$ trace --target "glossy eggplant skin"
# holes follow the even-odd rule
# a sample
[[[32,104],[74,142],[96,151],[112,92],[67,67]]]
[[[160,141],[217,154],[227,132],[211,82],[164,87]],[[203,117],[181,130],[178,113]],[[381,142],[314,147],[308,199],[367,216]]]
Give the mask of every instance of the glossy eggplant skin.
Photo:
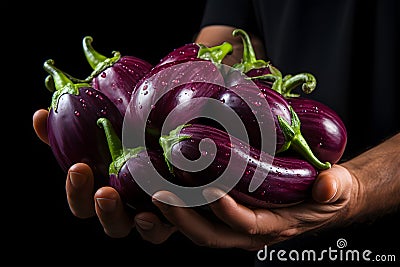
[[[152,68],[151,64],[139,58],[131,56],[123,56],[116,62],[112,66],[107,68],[98,75],[92,79],[92,87],[104,93],[118,108],[121,114],[124,115],[131,98],[131,96],[135,86],[146,73]]]
[[[121,56],[119,52],[114,52],[114,56],[109,58],[106,57],[97,52],[92,46],[93,37],[87,35],[83,40],[83,48],[87,59],[93,69],[92,74],[88,77],[92,87],[100,91],[108,97],[118,108],[122,115],[124,115],[134,89],[137,83],[153,68],[152,64],[141,58],[129,55]]]
[[[292,120],[290,111],[289,104],[283,96],[271,88],[268,84],[261,81],[253,80],[254,84],[246,84],[242,83],[232,87],[232,90],[245,91],[249,91],[257,96],[251,97],[254,99],[263,97],[267,102],[259,102],[267,105],[260,108],[256,108],[257,104],[257,101],[254,101],[251,107],[253,111],[267,113],[269,117],[273,119],[273,124],[271,119],[267,120],[263,119],[262,122],[265,123],[269,123],[268,128],[273,130],[276,134],[276,142],[275,140],[276,151],[282,148],[286,141],[284,136],[280,125],[278,119],[278,115],[282,118],[290,124],[291,124]],[[257,148],[261,148],[261,136],[257,137],[252,137],[253,141],[251,145]],[[249,125],[249,129],[253,129],[253,131],[257,131],[257,124],[253,123],[253,125]],[[254,85],[256,86],[259,91],[254,91]],[[257,134],[253,132],[252,136],[257,136]],[[269,140],[263,140],[264,142]]]
[[[107,117],[115,126],[120,137],[121,134],[123,118],[119,111],[111,101],[103,94],[99,91],[89,86],[79,88],[79,94],[75,94],[65,93],[60,96],[56,107],[51,107],[49,113],[47,127],[50,146],[55,157],[64,172],[67,172],[69,167],[74,164],[80,162],[86,163],[92,168],[95,178],[95,182],[98,186],[108,184],[108,167],[111,162],[111,158],[103,130],[98,127],[97,123],[97,119],[101,117]]]
[[[146,123],[146,130],[148,134],[146,138],[147,145],[154,148],[159,146],[158,141],[159,137],[182,124],[189,123],[199,123],[216,127],[222,130],[228,130],[231,134],[248,142],[253,146],[259,149],[265,148],[265,151],[274,152],[276,148],[275,141],[271,142],[269,138],[276,138],[275,133],[279,135],[277,139],[280,148],[285,141],[284,137],[279,127],[276,115],[280,115],[290,123],[291,117],[286,101],[279,94],[272,90],[262,92],[252,83],[247,86],[236,86],[229,88],[217,84],[206,82],[194,82],[180,85],[168,91],[157,101],[150,99],[140,102],[142,110],[147,111],[151,109],[147,121],[143,118],[138,118],[142,113],[129,113],[129,117],[135,118],[135,122],[130,125],[136,125]],[[231,117],[234,111],[243,124],[246,136],[243,136],[242,128],[234,127],[227,129],[225,127],[233,122],[226,120]],[[260,124],[264,129],[264,136],[261,135]],[[141,96],[141,94],[136,94],[132,101]],[[218,108],[212,100],[216,100],[219,105]],[[165,124],[168,115],[171,119]],[[142,100],[149,96],[149,92]],[[262,138],[265,143],[261,144]],[[162,132],[162,127],[166,128]],[[259,114],[256,118],[255,114]],[[139,119],[142,121],[137,123]]]
[[[339,162],[345,150],[347,141],[347,131],[344,123],[336,112],[326,105],[318,101],[309,98],[299,97],[291,97],[287,99],[288,103],[292,106],[301,121],[301,130],[304,137],[307,141],[314,154],[322,161],[328,161],[333,164]]]
[[[238,182],[228,193],[241,203],[256,208],[269,208],[294,205],[309,198],[312,185],[319,172],[309,163],[301,158],[291,157],[275,157],[254,148],[223,131],[210,126],[198,124],[189,124],[172,135],[160,137],[160,141],[163,145],[165,155],[171,166],[176,179],[184,186],[202,186],[214,181],[220,177],[230,163],[232,167],[226,175],[241,176]],[[211,163],[204,169],[197,171],[189,171],[190,169],[180,155],[189,160],[197,160],[201,157],[210,158]],[[252,179],[263,179],[261,184],[255,191],[249,192],[249,186]],[[211,140],[216,145],[216,152],[206,150],[212,146],[204,145],[200,146],[201,140]],[[245,170],[235,169],[245,163]],[[170,140],[179,140],[174,142]]]
[[[160,212],[153,204],[151,200],[151,196],[142,189],[137,183],[135,179],[141,179],[146,182],[151,172],[150,170],[154,169],[164,178],[168,180],[172,179],[164,158],[161,153],[148,149],[143,149],[134,156],[130,157],[122,166],[119,170],[118,174],[111,173],[109,181],[110,185],[117,190],[120,195],[122,200],[133,212],[147,211]]]
[[[198,81],[200,87],[201,82],[208,83],[223,84],[224,79],[215,64],[210,61],[207,61],[198,59],[181,63],[172,62],[152,69],[136,86],[125,115],[125,126],[124,130],[131,138],[132,142],[126,145],[131,147],[142,146],[147,146],[153,149],[159,149],[158,139],[160,136],[161,126],[169,112],[178,105],[196,95],[207,97],[214,93],[207,90],[191,90],[190,81]],[[191,112],[183,114],[181,112],[182,117],[178,118],[181,121],[191,117],[192,115],[199,114],[199,107],[192,106]],[[178,89],[182,94],[177,94]]]
[[[198,54],[201,47],[198,43],[189,43],[175,49],[162,58],[160,60],[157,64],[156,67],[157,67],[174,62],[178,62],[189,61],[198,60]]]

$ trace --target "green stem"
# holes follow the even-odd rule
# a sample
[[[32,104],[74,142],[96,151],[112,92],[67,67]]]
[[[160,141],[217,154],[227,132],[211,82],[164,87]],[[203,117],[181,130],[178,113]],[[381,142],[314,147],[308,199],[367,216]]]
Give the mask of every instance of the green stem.
[[[117,175],[122,166],[124,165],[127,160],[133,157],[136,157],[138,153],[144,149],[143,147],[139,147],[131,149],[123,149],[122,143],[120,139],[116,133],[110,121],[106,118],[100,118],[96,121],[98,126],[104,129],[105,134],[109,149],[112,159],[112,161],[109,167],[109,175],[113,174]]]
[[[176,129],[169,131],[171,132],[167,135],[163,135],[159,138],[159,142],[163,150],[163,154],[166,162],[168,166],[170,172],[173,173],[173,168],[170,161],[171,161],[171,155],[172,147],[176,144],[183,140],[191,138],[191,136],[189,135],[180,135],[180,131],[185,127],[189,126],[189,124],[184,124],[186,125],[181,125],[176,128]]]
[[[302,85],[302,91],[307,94],[311,93],[315,88],[317,83],[315,78],[312,74],[308,73],[301,73],[294,76],[288,76],[283,83],[283,90],[282,94],[286,97],[296,97],[300,95],[291,93],[291,91],[295,88],[300,85]]]
[[[331,163],[327,162],[323,163],[314,155],[311,149],[305,139],[302,135],[300,129],[300,120],[295,112],[291,106],[289,106],[292,118],[292,126],[285,120],[282,117],[278,116],[278,120],[282,131],[285,137],[285,143],[281,149],[277,153],[287,150],[289,147],[294,150],[301,154],[304,158],[318,169],[321,170],[329,169],[331,167]]]
[[[85,56],[93,71],[89,77],[85,80],[90,80],[98,75],[107,68],[111,66],[120,59],[121,55],[118,51],[113,51],[113,57],[109,58],[99,53],[92,47],[92,43],[93,39],[91,36],[85,36],[82,43]]]
[[[275,67],[271,65],[268,66],[268,67],[271,73],[258,76],[254,76],[249,78],[252,79],[268,80],[267,81],[273,82],[272,89],[281,94],[283,93],[283,80],[281,72]]]
[[[231,44],[227,42],[225,42],[220,45],[215,46],[211,47],[206,47],[205,45],[199,44],[200,48],[198,52],[198,56],[197,57],[201,59],[208,60],[216,64],[221,64],[222,61],[226,56],[227,55],[233,51],[233,48]]]
[[[57,112],[58,103],[60,96],[66,93],[75,95],[79,95],[79,88],[86,86],[91,86],[86,83],[73,83],[66,74],[59,69],[54,66],[54,60],[49,59],[44,62],[43,68],[50,74],[51,78],[46,78],[45,83],[46,88],[48,88],[50,79],[54,84],[50,87],[54,91],[52,98],[51,107]]]
[[[45,79],[45,86],[50,92],[54,92],[55,91],[55,87],[53,79],[54,78],[50,75],[48,75]],[[74,83],[86,83],[88,82],[87,79],[84,80],[76,78],[69,74],[65,72],[63,72],[65,76],[69,79]]]
[[[259,59],[257,59],[249,36],[244,30],[240,29],[236,29],[231,33],[235,37],[240,36],[242,40],[243,46],[243,52],[242,61],[239,63],[233,65],[233,68],[237,69],[245,73],[253,69],[263,68],[269,66],[269,62]]]

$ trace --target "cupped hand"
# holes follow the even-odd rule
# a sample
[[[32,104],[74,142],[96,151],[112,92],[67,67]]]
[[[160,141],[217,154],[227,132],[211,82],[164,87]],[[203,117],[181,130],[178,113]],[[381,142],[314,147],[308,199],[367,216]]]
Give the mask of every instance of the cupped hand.
[[[153,197],[153,201],[160,209],[168,220],[181,232],[198,245],[219,248],[225,248],[234,247],[252,251],[260,249],[266,245],[270,245],[296,236],[302,233],[318,229],[322,227],[329,227],[346,223],[346,218],[350,203],[353,187],[357,183],[353,183],[353,178],[347,169],[339,165],[334,165],[329,169],[320,173],[313,187],[312,195],[313,199],[294,206],[270,209],[252,209],[240,204],[227,194],[215,188],[206,188],[203,193],[206,199],[219,199],[209,204],[212,211],[219,220],[211,220],[197,213],[194,209],[164,203],[179,203],[177,196],[165,191],[157,192]]]
[[[133,216],[127,213],[123,203],[117,191],[111,187],[101,187],[94,192],[94,177],[91,169],[87,164],[81,163],[76,163],[69,168],[66,181],[66,193],[69,206],[72,213],[79,218],[88,218],[93,216],[97,216],[107,235],[117,238],[127,236],[134,228],[140,233],[143,239],[156,244],[164,242],[176,231],[176,227],[163,223],[154,213],[148,212],[142,212]],[[44,109],[38,109],[33,116],[33,127],[39,139],[48,145],[49,143],[47,132],[47,123],[48,111]]]

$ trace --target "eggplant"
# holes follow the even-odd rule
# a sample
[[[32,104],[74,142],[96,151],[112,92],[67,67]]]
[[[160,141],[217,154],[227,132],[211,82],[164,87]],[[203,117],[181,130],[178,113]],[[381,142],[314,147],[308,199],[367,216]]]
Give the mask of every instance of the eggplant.
[[[232,46],[229,42],[224,42],[220,45],[209,47],[199,43],[189,43],[175,49],[162,58],[160,60],[155,67],[156,68],[160,67],[164,65],[168,65],[171,63],[181,63],[190,61],[205,60],[213,62],[215,64],[220,64],[226,55],[232,52]]]
[[[152,203],[151,194],[156,192],[147,192],[141,187],[145,184],[153,187],[155,191],[161,185],[156,183],[157,179],[151,179],[156,173],[164,179],[171,181],[172,176],[168,168],[162,153],[144,147],[126,148],[123,146],[121,140],[116,133],[117,130],[107,118],[99,118],[96,123],[103,129],[106,136],[110,153],[112,156],[112,161],[109,166],[109,185],[117,190],[120,195],[122,201],[131,212],[135,213],[143,211],[150,211],[158,213],[160,216],[159,209]]]
[[[92,45],[93,38],[90,36],[85,36],[82,43],[85,56],[93,71],[88,78],[91,83],[92,87],[104,93],[119,109],[122,115],[124,115],[131,98],[132,93],[137,83],[152,69],[153,65],[145,60],[134,56],[127,55],[123,56],[117,51],[113,51],[113,57],[109,58],[106,57],[95,50]]]
[[[211,126],[227,131],[234,136],[265,152],[272,154],[284,151],[291,147],[303,155],[311,162],[320,169],[326,169],[331,166],[328,162],[322,163],[314,156],[300,132],[300,124],[293,113],[285,99],[278,93],[266,87],[249,82],[246,86],[242,83],[229,89],[221,85],[205,82],[193,82],[176,86],[168,91],[158,99],[150,94],[144,95],[136,94],[132,99],[142,96],[140,112],[127,112],[125,119],[125,128],[130,140],[146,140],[144,145],[155,149],[159,148],[158,140],[160,136],[167,133],[179,125],[187,123],[199,123]],[[141,139],[139,133],[133,134],[139,130],[144,129],[145,137]],[[240,121],[235,121],[234,113]]]
[[[316,157],[323,161],[328,161],[334,164],[340,160],[345,150],[347,142],[347,131],[344,123],[337,113],[332,109],[326,105],[318,101],[309,98],[301,97],[291,97],[286,99],[297,114],[301,122],[301,131]]]
[[[157,127],[155,128],[147,124],[152,124],[151,119],[149,115],[160,98],[174,88],[187,83],[198,82],[206,82],[224,85],[224,77],[220,70],[221,62],[224,57],[232,51],[232,46],[228,43],[223,43],[222,45],[210,48],[197,44],[189,44],[182,47],[178,48],[171,52],[147,73],[135,87],[130,104],[127,109],[125,119],[127,127],[124,129],[130,136],[129,141],[126,145],[131,147],[138,146],[145,146],[145,139],[149,140],[147,146],[160,149],[158,144],[159,132]],[[166,103],[169,106],[173,105]],[[163,114],[158,115],[163,117]]]
[[[57,161],[64,172],[67,172],[70,166],[78,162],[83,162],[88,164],[92,168],[95,178],[95,186],[106,185],[108,182],[108,167],[111,161],[111,156],[109,152],[105,135],[102,129],[97,126],[97,119],[101,117],[106,117],[116,126],[118,136],[122,135],[122,130],[123,117],[115,105],[101,92],[95,89],[86,83],[78,84],[73,83],[64,73],[54,66],[54,61],[50,59],[44,62],[44,69],[51,75],[54,82],[55,90],[52,97],[47,124],[49,143],[52,151]]]
[[[224,131],[211,126],[199,124],[187,124],[179,126],[168,134],[160,137],[160,144],[163,148],[165,160],[168,164],[170,172],[174,174],[175,178],[181,186],[193,187],[210,185],[219,187],[240,202],[246,205],[257,208],[270,208],[294,205],[304,201],[310,197],[312,185],[318,174],[318,170],[306,160],[296,157],[285,157],[273,156],[257,149]],[[254,187],[254,183],[259,186]]]

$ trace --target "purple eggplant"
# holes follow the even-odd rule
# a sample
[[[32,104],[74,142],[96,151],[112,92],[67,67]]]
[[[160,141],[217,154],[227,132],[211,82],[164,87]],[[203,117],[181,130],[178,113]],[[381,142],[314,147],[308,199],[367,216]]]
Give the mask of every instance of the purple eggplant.
[[[95,89],[88,84],[74,84],[64,73],[54,66],[53,60],[47,60],[44,64],[44,68],[52,77],[55,87],[49,112],[47,129],[50,146],[55,157],[62,169],[65,173],[71,165],[78,162],[83,162],[88,164],[94,172],[96,186],[107,184],[108,180],[108,167],[111,161],[111,156],[109,152],[104,132],[97,124],[97,119],[101,117],[105,117],[109,119],[118,130],[117,133],[121,136],[123,118],[116,106],[101,92]]]
[[[113,52],[113,57],[109,58],[102,55],[93,49],[92,44],[93,38],[87,35],[83,40],[83,48],[86,58],[93,70],[92,74],[86,79],[91,82],[92,87],[104,93],[119,109],[122,115],[124,115],[131,98],[132,93],[136,84],[153,68],[152,64],[140,58],[132,56],[123,56],[118,52]]]
[[[182,124],[189,123],[199,123],[215,127],[227,131],[234,136],[265,152],[272,154],[277,150],[281,152],[291,147],[303,155],[319,169],[325,169],[330,167],[329,163],[322,163],[314,156],[301,134],[298,120],[292,118],[294,113],[284,98],[272,89],[264,88],[251,82],[246,85],[242,84],[228,88],[217,84],[205,82],[193,82],[173,87],[158,99],[149,94],[145,95],[135,94],[134,99],[141,96],[141,112],[127,112],[125,119],[128,131],[131,140],[144,140],[133,134],[138,129],[146,129],[144,138],[146,145],[154,149],[159,147],[158,140],[160,136]],[[234,122],[232,112],[239,118],[240,122]],[[243,123],[244,128],[239,123]]]
[[[274,157],[257,149],[230,135],[226,132],[210,126],[198,124],[189,124],[180,126],[167,135],[163,135],[160,139],[160,143],[163,149],[165,158],[171,171],[182,186],[202,186],[212,183],[231,195],[238,201],[251,207],[268,208],[294,205],[309,198],[311,188],[318,174],[318,170],[307,161],[297,157]],[[202,168],[192,167],[192,162],[210,162]],[[254,179],[259,186],[251,189]]]
[[[229,42],[225,42],[220,45],[209,47],[202,44],[196,43],[189,43],[175,49],[169,53],[160,60],[155,67],[159,67],[167,64],[174,63],[180,63],[190,61],[203,60],[207,60],[217,64],[220,64],[226,55],[232,52],[232,46]]]
[[[266,84],[260,81],[255,80],[254,83],[248,83],[246,84],[242,82],[230,88],[229,89],[237,94],[246,96],[246,104],[250,103],[249,107],[243,103],[243,98],[235,103],[230,101],[223,102],[239,114],[241,114],[247,130],[250,132],[249,137],[250,141],[249,144],[257,149],[261,149],[265,152],[271,151],[270,147],[263,144],[265,142],[270,143],[270,138],[275,137],[275,149],[272,151],[279,153],[287,150],[290,148],[301,155],[316,167],[321,170],[331,168],[331,163],[327,161],[323,162],[316,156],[301,132],[301,123],[296,113],[283,96],[272,89]],[[250,113],[255,113],[262,114],[256,121],[252,120]],[[260,130],[259,125],[263,125],[264,129],[263,134],[260,134]],[[270,135],[271,131],[274,131],[275,135]]]
[[[167,55],[148,73],[143,78],[136,86],[126,113],[125,120],[126,130],[131,135],[129,146],[143,146],[146,139],[151,139],[148,144],[151,147],[158,147],[159,127],[152,127],[157,122],[152,122],[153,119],[160,120],[157,116],[164,116],[169,115],[164,113],[160,114],[155,117],[149,118],[150,113],[154,108],[159,99],[176,87],[189,83],[196,82],[203,82],[219,84],[224,84],[224,77],[220,70],[221,61],[226,55],[232,51],[232,47],[228,42],[221,45],[209,48],[198,44],[189,44],[174,50]],[[172,103],[166,103],[167,109],[178,101],[172,101]]]
[[[158,213],[159,211],[153,204],[151,200],[151,194],[144,191],[140,184],[145,184],[149,185],[152,181],[151,176],[156,172],[163,178],[170,181],[172,176],[168,168],[162,153],[157,152],[153,150],[142,147],[130,148],[125,148],[122,144],[121,140],[116,133],[115,128],[107,118],[99,118],[97,122],[100,127],[103,128],[106,135],[110,153],[112,156],[112,161],[109,166],[109,185],[116,189],[125,205],[130,208],[133,212],[148,211],[152,211]],[[156,189],[161,185],[158,184],[150,184]]]
[[[341,158],[345,149],[347,141],[347,131],[344,123],[334,110],[318,101],[302,97],[291,97],[286,99],[300,118],[301,123],[301,130],[303,135],[312,149],[316,157],[323,161],[328,161],[333,164],[338,162]]]

